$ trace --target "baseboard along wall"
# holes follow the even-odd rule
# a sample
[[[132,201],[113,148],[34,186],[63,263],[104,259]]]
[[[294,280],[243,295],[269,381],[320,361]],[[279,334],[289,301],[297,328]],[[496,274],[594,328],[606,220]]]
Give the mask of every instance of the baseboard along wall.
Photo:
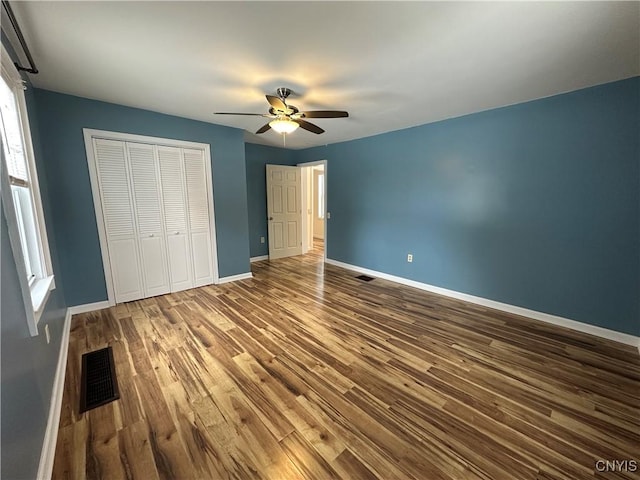
[[[236,275],[219,278],[218,283],[219,284],[248,279],[253,278],[253,274],[251,272],[247,272],[247,273],[238,274]]]
[[[326,263],[367,275],[387,280],[426,291],[461,300],[510,313],[549,323],[625,344],[637,347],[640,354],[640,337],[565,318],[496,301],[459,292],[396,276],[327,258]]]
[[[42,448],[37,476],[37,480],[49,480],[52,474],[60,419],[66,369],[69,343],[72,313],[69,307],[66,313],[62,331],[60,348],[52,392],[48,419]]]
[[[72,306],[68,309],[71,313],[71,315],[80,314],[103,309],[108,308],[114,305],[108,301],[100,301],[102,302],[97,302],[86,304]]]

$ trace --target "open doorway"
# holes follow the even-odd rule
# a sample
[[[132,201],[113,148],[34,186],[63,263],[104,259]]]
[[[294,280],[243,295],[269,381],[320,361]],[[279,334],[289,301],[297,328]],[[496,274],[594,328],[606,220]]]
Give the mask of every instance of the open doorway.
[[[301,168],[302,192],[302,210],[303,214],[302,223],[303,254],[312,253],[326,258],[327,231],[326,226],[326,221],[327,217],[326,210],[327,201],[326,194],[327,189],[326,174],[326,160],[321,161],[299,164]]]

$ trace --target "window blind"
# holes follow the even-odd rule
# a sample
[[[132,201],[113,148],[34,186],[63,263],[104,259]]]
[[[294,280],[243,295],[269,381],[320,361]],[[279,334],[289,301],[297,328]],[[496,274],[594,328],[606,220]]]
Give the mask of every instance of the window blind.
[[[27,186],[29,180],[26,160],[21,133],[20,118],[14,92],[3,79],[0,82],[0,107],[1,129],[7,162],[7,167],[10,180],[12,184],[23,186]]]

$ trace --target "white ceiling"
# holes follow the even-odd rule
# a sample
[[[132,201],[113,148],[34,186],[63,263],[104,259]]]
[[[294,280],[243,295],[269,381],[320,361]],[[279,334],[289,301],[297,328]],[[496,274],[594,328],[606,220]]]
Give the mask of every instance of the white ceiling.
[[[30,76],[36,87],[244,129],[247,141],[282,146],[282,137],[272,131],[259,136],[253,134],[266,120],[259,117],[213,116],[214,110],[265,113],[268,108],[264,93],[275,94],[276,87],[287,86],[295,92],[288,101],[301,109],[347,109],[351,115],[348,119],[313,119],[327,132],[319,136],[301,129],[287,137],[287,148],[302,148],[353,139],[530,100],[640,74],[640,2],[461,3],[386,2],[11,2],[41,74]]]

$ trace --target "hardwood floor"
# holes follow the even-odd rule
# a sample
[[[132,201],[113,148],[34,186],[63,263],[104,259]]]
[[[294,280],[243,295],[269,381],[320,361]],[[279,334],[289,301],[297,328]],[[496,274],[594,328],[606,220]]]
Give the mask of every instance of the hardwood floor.
[[[255,278],[126,304],[73,317],[63,404],[53,478],[218,479],[529,479],[640,478],[637,472],[596,472],[596,460],[640,460],[640,358],[635,348],[375,279],[369,284],[356,279],[353,272],[322,264],[317,253],[306,256],[251,264]],[[78,404],[81,353],[112,345],[122,399],[80,415]]]

